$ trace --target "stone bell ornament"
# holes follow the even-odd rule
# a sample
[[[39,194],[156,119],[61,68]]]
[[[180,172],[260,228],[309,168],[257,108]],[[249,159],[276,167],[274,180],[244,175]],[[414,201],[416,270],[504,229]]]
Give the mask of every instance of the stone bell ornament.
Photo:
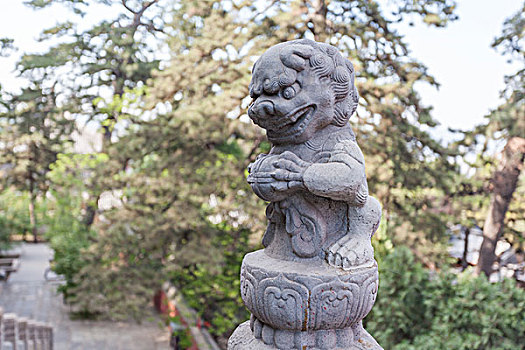
[[[253,122],[266,130],[268,139],[273,144],[270,153],[260,155],[249,167],[248,181],[256,195],[269,203],[266,212],[268,225],[262,241],[265,249],[246,254],[241,267],[241,296],[252,318],[238,327],[229,339],[228,350],[291,349],[382,349],[362,325],[362,320],[370,311],[376,299],[378,288],[378,270],[370,240],[379,225],[382,207],[375,198],[369,196],[363,155],[348,121],[357,107],[359,95],[354,85],[354,68],[350,61],[344,59],[335,47],[309,40],[297,40],[278,44],[266,51],[254,65],[249,91],[254,100],[247,113]]]

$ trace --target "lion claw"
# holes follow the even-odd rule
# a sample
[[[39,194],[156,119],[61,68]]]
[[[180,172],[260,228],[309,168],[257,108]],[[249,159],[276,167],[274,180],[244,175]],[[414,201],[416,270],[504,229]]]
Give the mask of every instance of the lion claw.
[[[336,267],[345,270],[349,270],[355,267],[370,263],[373,261],[373,249],[369,240],[368,242],[366,237],[350,237],[345,236],[338,241],[331,245],[325,253],[326,260],[330,266]]]

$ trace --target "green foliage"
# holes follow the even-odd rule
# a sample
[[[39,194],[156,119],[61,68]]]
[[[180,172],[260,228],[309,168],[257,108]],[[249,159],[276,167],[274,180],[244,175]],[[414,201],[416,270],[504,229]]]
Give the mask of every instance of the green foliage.
[[[128,225],[129,217],[123,217],[119,223],[99,227],[97,234],[89,248],[82,251],[82,268],[75,275],[73,280],[76,285],[71,289],[68,301],[75,312],[115,320],[127,320],[132,319],[139,321],[147,317],[153,310],[150,306],[155,293],[166,279],[161,258],[153,247],[145,247],[142,243],[144,237],[140,234],[135,234],[133,228]]]
[[[518,65],[518,71],[510,75],[505,77],[506,88],[500,93],[506,101],[487,116],[487,125],[478,128],[478,132],[485,132],[487,137],[508,139],[515,136],[523,138],[525,135],[525,106],[525,45],[523,39],[525,35],[525,2],[521,9],[505,21],[501,35],[495,38],[492,45],[495,49],[499,49],[511,61],[515,61]]]
[[[13,187],[9,187],[0,193],[0,250],[8,249],[11,245],[11,236],[15,234],[24,235],[25,233],[30,231],[30,225],[28,211],[28,205],[29,199],[26,193],[21,193]]]
[[[53,271],[58,274],[64,276],[66,283],[58,288],[64,295],[66,299],[71,297],[71,290],[76,284],[74,279],[78,274],[81,269],[86,263],[83,259],[83,252],[90,244],[89,238],[94,235],[76,219],[67,214],[62,217],[61,223],[51,226],[51,232],[48,236],[50,246],[54,251],[54,260],[51,266]]]
[[[104,156],[75,154],[71,155],[59,154],[56,162],[51,165],[51,170],[47,175],[53,185],[49,192],[49,198],[46,202],[46,215],[45,222],[48,227],[47,238],[51,247],[54,251],[54,261],[52,265],[53,271],[65,277],[66,284],[59,286],[66,299],[72,297],[72,289],[77,285],[75,278],[86,263],[83,257],[85,251],[91,244],[95,233],[82,222],[82,209],[84,205],[83,194],[87,191],[86,184],[89,177],[88,172],[106,159]]]
[[[172,333],[172,337],[177,337],[178,341],[177,344],[178,348],[183,349],[189,349],[193,344],[191,336],[187,327],[182,326],[183,324],[182,320],[180,316],[169,317],[169,322],[180,328],[174,329]]]
[[[71,119],[65,118],[64,111],[60,111],[56,103],[58,96],[55,90],[55,86],[45,88],[42,80],[31,77],[30,86],[23,88],[19,94],[9,96],[4,103],[6,111],[0,111],[0,164],[6,169],[0,173],[0,189],[6,186],[12,186],[21,191],[29,194],[28,208],[29,219],[34,240],[37,241],[38,223],[35,209],[39,198],[43,197],[48,189],[48,182],[46,176],[50,169],[50,165],[55,161],[58,153],[68,146],[69,137],[73,130],[74,123]]]
[[[1,146],[0,161],[6,168],[1,185],[16,186],[19,190],[28,192],[33,195],[47,189],[46,174],[49,170],[49,166],[56,159],[56,155],[67,143],[69,134],[72,130],[72,122],[64,119],[63,114],[59,113],[55,104],[57,96],[53,89],[43,89],[39,82],[33,82],[31,87],[23,89],[20,94],[7,97],[6,102],[7,111],[0,113],[0,142]]]
[[[226,339],[237,325],[249,318],[249,314],[244,307],[239,293],[240,287],[240,268],[243,257],[248,252],[254,249],[249,243],[249,231],[224,230],[223,228],[213,243],[219,251],[223,252],[222,261],[212,266],[205,264],[196,264],[180,268],[172,273],[171,280],[179,289],[190,306],[196,310],[203,318],[211,323],[210,332],[217,337],[222,337]]]
[[[384,259],[380,266],[380,286],[377,301],[371,313],[366,320],[366,327],[385,349],[462,349],[466,350],[497,349],[523,349],[522,332],[525,326],[525,290],[519,288],[514,280],[507,280],[497,284],[491,283],[484,277],[473,278],[469,270],[458,276],[448,272],[432,273],[415,260],[413,255],[408,249],[401,247],[396,249]]]
[[[99,316],[115,319],[142,318],[154,292],[158,289],[164,278],[160,273],[162,265],[156,248],[160,242],[152,242],[156,247],[141,245],[144,236],[134,234],[133,228],[142,232],[151,223],[146,219],[142,220],[142,227],[130,228],[130,221],[123,211],[119,213],[121,221],[114,221],[109,225],[101,223],[95,228],[84,223],[84,212],[86,207],[94,204],[89,200],[94,197],[88,193],[96,186],[98,169],[107,165],[109,159],[106,153],[99,154],[59,154],[48,176],[53,183],[51,195],[53,199],[49,205],[49,221],[52,228],[48,236],[52,247],[55,251],[55,263],[53,267],[56,272],[65,275],[67,283],[60,288],[77,315],[86,317]],[[108,211],[107,215],[111,217],[115,212]]]
[[[0,228],[5,235],[19,234],[23,235],[30,230],[30,225],[28,211],[29,196],[25,193],[21,192],[13,187],[9,187],[0,193],[0,216],[4,222],[4,225],[0,225]]]
[[[28,1],[28,4],[36,9],[59,3],[69,6],[76,14],[83,15],[86,7],[92,2],[107,6],[112,18],[102,21],[85,30],[79,30],[74,22],[66,21],[43,31],[40,41],[62,39],[47,52],[34,54],[24,54],[18,65],[18,70],[23,74],[32,75],[36,73],[52,77],[63,90],[69,101],[74,103],[74,107],[68,107],[100,123],[104,134],[104,144],[108,145],[111,141],[114,123],[120,119],[122,98],[127,89],[131,90],[145,84],[150,77],[152,70],[158,68],[159,61],[153,57],[155,47],[150,42],[155,43],[155,35],[162,32],[162,14],[156,0],[148,2],[140,2],[124,0],[117,7],[108,1],[46,0]],[[71,71],[75,72],[77,78],[85,78],[82,84],[71,79]],[[102,99],[101,95],[105,96],[104,103],[99,103]]]
[[[10,222],[6,220],[4,216],[0,214],[0,251],[9,249],[11,246],[11,231],[9,230]]]

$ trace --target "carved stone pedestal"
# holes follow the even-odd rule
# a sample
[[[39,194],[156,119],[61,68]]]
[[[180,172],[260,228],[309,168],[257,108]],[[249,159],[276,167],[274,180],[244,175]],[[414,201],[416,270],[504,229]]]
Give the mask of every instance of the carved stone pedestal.
[[[368,266],[357,267],[351,270],[334,269],[321,259],[315,258],[310,261],[287,261],[270,257],[262,250],[245,255],[241,272],[241,295],[246,306],[252,313],[251,320],[240,325],[229,339],[228,350],[289,349],[382,349],[377,343],[362,327],[362,320],[370,311],[375,301],[378,287],[378,275],[376,262]]]

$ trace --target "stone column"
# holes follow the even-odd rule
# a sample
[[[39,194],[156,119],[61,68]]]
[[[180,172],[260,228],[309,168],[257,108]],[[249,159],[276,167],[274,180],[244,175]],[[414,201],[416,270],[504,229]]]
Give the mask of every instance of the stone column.
[[[268,226],[263,238],[264,249],[245,255],[241,270],[241,295],[246,306],[251,313],[251,319],[238,327],[229,339],[228,350],[291,349],[382,349],[372,337],[363,329],[362,320],[370,311],[375,301],[378,289],[378,272],[370,240],[380,222],[381,208],[378,201],[368,195],[364,159],[348,120],[356,109],[359,97],[354,84],[354,68],[348,60],[344,59],[335,47],[309,40],[298,40],[274,45],[255,64],[249,90],[254,101],[247,112],[254,123],[265,129],[272,146],[270,154],[262,154],[250,165],[248,181],[256,194],[269,203],[267,210]]]

